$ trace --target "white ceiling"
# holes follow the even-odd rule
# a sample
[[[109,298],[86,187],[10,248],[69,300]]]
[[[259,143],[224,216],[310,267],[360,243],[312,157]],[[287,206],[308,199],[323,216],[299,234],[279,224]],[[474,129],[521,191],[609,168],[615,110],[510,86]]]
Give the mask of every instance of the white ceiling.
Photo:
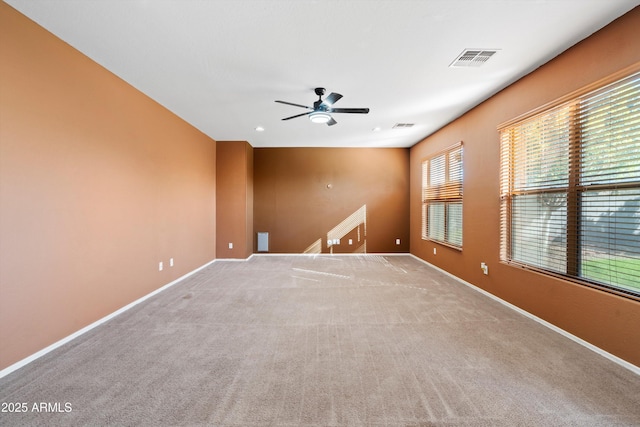
[[[4,0],[19,11],[216,140],[245,140],[255,147],[409,147],[639,4],[635,0],[130,0]],[[273,102],[277,99],[310,106],[317,99],[312,89],[320,86],[344,96],[334,107],[369,107],[370,114],[334,114],[337,126],[313,124],[305,117],[284,121],[280,120],[306,110]],[[498,53],[480,68],[452,68],[448,66],[466,48],[499,49]],[[392,129],[395,123],[416,123],[412,128]],[[254,129],[259,126],[266,128],[262,133]]]

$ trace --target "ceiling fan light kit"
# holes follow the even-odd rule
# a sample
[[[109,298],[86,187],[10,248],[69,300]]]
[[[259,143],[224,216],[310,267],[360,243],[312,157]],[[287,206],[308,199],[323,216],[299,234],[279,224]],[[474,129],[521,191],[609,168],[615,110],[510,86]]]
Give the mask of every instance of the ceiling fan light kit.
[[[331,117],[329,114],[322,112],[314,112],[310,114],[309,115],[310,120],[314,123],[324,124],[330,121]]]
[[[303,116],[308,115],[310,120],[314,123],[326,124],[330,126],[337,124],[337,123],[329,113],[351,113],[366,114],[369,112],[369,108],[333,108],[332,105],[340,99],[342,98],[342,95],[337,93],[331,93],[322,101],[322,96],[325,92],[325,88],[315,88],[314,91],[319,98],[314,102],[312,107],[285,101],[276,100],[275,102],[307,109],[311,111],[284,118],[281,120],[288,120]]]

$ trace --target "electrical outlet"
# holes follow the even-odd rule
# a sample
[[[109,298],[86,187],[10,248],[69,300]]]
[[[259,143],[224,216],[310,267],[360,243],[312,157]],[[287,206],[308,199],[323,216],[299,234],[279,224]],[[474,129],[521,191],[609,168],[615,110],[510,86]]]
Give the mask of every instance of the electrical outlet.
[[[401,243],[401,239],[397,238],[399,239],[396,239],[395,243],[397,244],[395,245],[400,245]]]
[[[174,266],[174,259],[172,258],[170,258],[169,262],[169,266],[172,267]]]
[[[433,254],[436,255],[436,251],[437,252],[435,247],[434,249],[433,247]]]
[[[481,268],[484,274],[487,275],[488,275],[488,267],[485,262],[481,262]]]
[[[163,269],[163,262],[159,262],[159,271],[162,271]]]
[[[348,239],[348,244],[351,245],[353,244],[353,240],[352,239]]]
[[[233,249],[233,243],[230,242],[228,245],[228,247],[229,249]]]

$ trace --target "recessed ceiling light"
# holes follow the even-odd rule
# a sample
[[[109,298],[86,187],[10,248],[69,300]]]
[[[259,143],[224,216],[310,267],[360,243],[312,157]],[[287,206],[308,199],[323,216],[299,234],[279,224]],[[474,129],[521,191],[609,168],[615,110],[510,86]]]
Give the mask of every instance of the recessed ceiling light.
[[[265,129],[264,127],[260,126],[256,127],[255,130],[259,132],[263,132]]]

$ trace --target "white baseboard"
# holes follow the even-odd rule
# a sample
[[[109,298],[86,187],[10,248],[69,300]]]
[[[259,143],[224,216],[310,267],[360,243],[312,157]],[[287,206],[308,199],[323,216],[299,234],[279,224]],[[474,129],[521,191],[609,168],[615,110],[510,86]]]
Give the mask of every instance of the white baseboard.
[[[408,256],[412,254],[406,252],[384,253],[371,252],[361,253],[277,253],[259,252],[251,255],[247,260],[254,256],[258,257],[263,256],[269,257],[270,256],[289,256],[308,257],[329,256],[327,257],[336,256]]]
[[[637,366],[608,352],[570,333],[549,322],[530,313],[462,279],[412,254],[409,255],[414,258],[441,272],[467,286],[498,302],[515,311],[531,319],[556,332],[589,349],[631,371],[637,375],[640,375],[640,367]]]
[[[218,262],[244,262],[249,260],[256,254],[251,254],[249,257],[245,258],[219,258],[215,260]]]
[[[171,282],[134,301],[112,313],[100,319],[64,338],[33,354],[15,363],[0,371],[0,378],[1,378],[28,364],[65,344],[82,335],[113,318],[157,294],[167,289],[199,271],[219,260],[214,259]]]

